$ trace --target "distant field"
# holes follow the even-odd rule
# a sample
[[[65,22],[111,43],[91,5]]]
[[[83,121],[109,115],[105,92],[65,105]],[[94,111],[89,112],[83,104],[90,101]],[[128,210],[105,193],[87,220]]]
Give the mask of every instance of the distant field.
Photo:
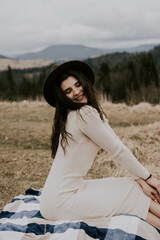
[[[52,121],[54,113],[54,109],[49,106],[44,102],[37,102],[24,101],[19,103],[0,102],[0,186],[0,209],[15,196],[25,191],[28,187],[42,188],[47,176],[53,161],[50,157],[50,138]],[[104,101],[103,106],[108,118],[110,124],[123,141],[131,150],[143,165],[154,175],[160,179],[160,105],[151,106],[150,104],[144,103],[130,107],[123,104],[112,104]],[[92,167],[85,178],[98,178],[112,176],[128,176],[128,172],[116,161],[112,159],[104,151],[100,151],[96,157]]]
[[[9,66],[13,69],[22,69],[31,68],[42,67],[50,65],[53,61],[44,60],[40,59],[34,60],[20,60],[4,58],[0,58],[0,71],[7,70],[8,66]]]

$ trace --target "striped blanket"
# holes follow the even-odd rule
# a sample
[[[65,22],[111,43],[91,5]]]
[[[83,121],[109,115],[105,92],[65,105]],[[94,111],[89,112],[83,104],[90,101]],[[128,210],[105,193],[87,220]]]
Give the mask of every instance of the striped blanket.
[[[0,214],[0,240],[26,240],[31,239],[42,240],[94,240],[92,239],[101,240],[145,240],[143,239],[152,240],[160,240],[160,231],[155,228],[136,216],[130,215],[125,215],[115,216],[111,218],[106,218],[88,219],[76,221],[49,221],[44,219],[41,215],[39,209],[39,202],[41,193],[42,192],[34,189],[28,189],[24,195],[20,195],[16,197],[9,203],[4,207],[4,210]]]

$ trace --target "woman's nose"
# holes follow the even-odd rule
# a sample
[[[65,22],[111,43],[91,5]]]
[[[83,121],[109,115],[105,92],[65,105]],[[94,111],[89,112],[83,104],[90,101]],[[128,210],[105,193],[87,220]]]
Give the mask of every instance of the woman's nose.
[[[75,88],[74,89],[74,95],[78,95],[79,93],[79,89]]]

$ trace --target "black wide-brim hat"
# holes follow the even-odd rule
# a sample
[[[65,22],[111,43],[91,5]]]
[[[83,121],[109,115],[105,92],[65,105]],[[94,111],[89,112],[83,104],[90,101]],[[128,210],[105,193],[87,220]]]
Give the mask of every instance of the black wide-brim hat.
[[[75,60],[74,61],[70,61],[63,63],[59,65],[54,69],[53,69],[47,77],[44,84],[43,89],[43,94],[45,99],[51,106],[55,107],[56,105],[56,101],[54,95],[54,90],[55,82],[57,82],[60,78],[61,75],[69,71],[78,71],[82,73],[83,75],[87,77],[87,78],[91,83],[92,85],[94,82],[94,73],[91,67],[86,63],[81,61]]]

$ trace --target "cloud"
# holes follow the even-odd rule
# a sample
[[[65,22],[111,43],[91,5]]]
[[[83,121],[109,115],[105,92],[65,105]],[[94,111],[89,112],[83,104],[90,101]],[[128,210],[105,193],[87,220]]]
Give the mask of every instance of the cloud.
[[[26,0],[16,0],[12,1],[8,0],[0,0],[1,7],[0,10],[0,25],[1,37],[0,54],[6,54],[10,55],[16,53],[30,51],[43,48],[53,44],[82,44],[94,47],[109,48],[113,47],[132,46],[137,44],[150,43],[156,43],[160,42],[160,30],[159,26],[160,18],[160,4],[159,0],[133,0],[81,0]]]

